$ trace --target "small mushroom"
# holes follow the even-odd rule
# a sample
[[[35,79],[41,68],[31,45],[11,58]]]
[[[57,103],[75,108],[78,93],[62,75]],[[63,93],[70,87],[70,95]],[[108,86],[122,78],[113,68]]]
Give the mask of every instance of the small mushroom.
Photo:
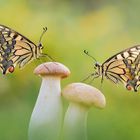
[[[104,95],[97,89],[89,85],[82,83],[74,83],[67,85],[62,91],[62,93],[63,97],[69,101],[69,106],[65,115],[64,121],[63,132],[63,136],[64,140],[87,140],[87,117],[89,108],[93,106],[99,108],[104,108],[106,103]]]
[[[60,80],[67,77],[70,73],[69,69],[67,67],[60,63],[56,62],[48,62],[40,65],[35,68],[34,73],[41,76],[42,80],[42,82],[38,97],[34,108],[31,117],[29,127],[29,140],[57,140],[59,139],[61,130],[62,122],[63,116],[62,118],[63,112],[62,108],[61,93]]]

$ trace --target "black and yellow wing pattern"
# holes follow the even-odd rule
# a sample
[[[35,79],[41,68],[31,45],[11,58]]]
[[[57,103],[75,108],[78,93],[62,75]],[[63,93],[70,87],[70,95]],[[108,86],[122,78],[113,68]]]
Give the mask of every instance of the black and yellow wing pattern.
[[[129,80],[132,80],[133,79],[135,74],[134,74],[136,70],[136,68],[140,61],[139,62],[140,50],[140,45],[136,45],[138,46],[134,46],[123,51],[113,56],[105,61],[101,66],[103,70],[104,74],[107,78],[115,83],[118,83],[120,81],[125,83]]]
[[[96,62],[95,65],[95,69],[96,67],[97,71],[91,74],[91,75],[95,77],[95,78],[101,76],[103,82],[104,77],[105,77],[111,81],[116,84],[122,82],[120,83],[124,83],[124,84],[128,90],[132,90],[137,91],[140,84],[140,45],[137,45],[130,48],[124,50],[118,53],[107,59],[104,63],[100,65]],[[87,51],[86,54],[90,56]]]
[[[13,72],[16,65],[19,65],[20,69],[21,68],[26,64],[30,62],[34,59],[39,57],[40,56],[42,52],[42,48],[41,45],[37,46],[34,43],[24,36],[10,28],[3,25],[0,25],[0,70],[1,70],[3,74],[5,74],[9,72]]]

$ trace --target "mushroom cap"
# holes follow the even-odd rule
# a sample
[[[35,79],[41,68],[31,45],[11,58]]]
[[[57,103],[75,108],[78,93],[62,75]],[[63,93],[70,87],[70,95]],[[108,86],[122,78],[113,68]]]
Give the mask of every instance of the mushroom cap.
[[[43,63],[37,66],[34,70],[34,74],[40,75],[43,76],[60,76],[62,78],[68,77],[70,75],[70,71],[67,67],[60,63],[56,62],[45,62],[47,63]]]
[[[101,93],[101,91],[92,86],[82,83],[73,83],[68,85],[63,89],[62,93],[63,97],[68,100],[75,103],[81,104],[88,107],[94,106],[100,108],[104,108],[106,104],[105,96]]]

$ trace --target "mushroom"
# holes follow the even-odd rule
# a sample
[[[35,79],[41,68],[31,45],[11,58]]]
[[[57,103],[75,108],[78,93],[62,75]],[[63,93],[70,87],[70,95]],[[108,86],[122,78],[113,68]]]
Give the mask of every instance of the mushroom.
[[[62,91],[62,96],[70,102],[66,113],[65,116],[64,121],[63,132],[63,136],[64,140],[87,140],[87,131],[86,133],[87,125],[87,117],[89,108],[93,106],[99,108],[104,108],[106,103],[106,101],[104,95],[97,89],[89,85],[82,83],[74,83],[67,85]]]
[[[42,82],[38,97],[34,108],[32,113],[29,125],[29,140],[55,140],[59,139],[61,130],[62,123],[63,107],[62,109],[61,93],[60,80],[67,77],[70,73],[69,69],[67,67],[60,63],[56,62],[46,62],[48,63],[44,63],[36,67],[34,71],[35,74],[41,76],[42,80]]]

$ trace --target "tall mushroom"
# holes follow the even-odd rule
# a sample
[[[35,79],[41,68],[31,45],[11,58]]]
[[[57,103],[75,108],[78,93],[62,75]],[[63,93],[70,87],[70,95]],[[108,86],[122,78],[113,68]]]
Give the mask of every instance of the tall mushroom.
[[[29,127],[29,140],[58,140],[60,136],[61,129],[62,123],[62,113],[63,115],[62,108],[61,94],[60,81],[61,79],[67,77],[70,73],[69,69],[67,67],[60,63],[56,62],[46,62],[48,63],[44,63],[36,67],[36,68],[34,71],[34,73],[41,76],[42,78],[42,82],[38,97],[34,108],[31,117]]]
[[[89,85],[82,83],[74,83],[67,85],[62,91],[62,93],[63,97],[69,101],[69,106],[65,115],[64,121],[63,132],[63,136],[64,140],[87,140],[87,136],[86,132],[87,126],[87,116],[89,108],[92,106],[99,108],[104,108],[106,103],[104,95],[97,89]]]

